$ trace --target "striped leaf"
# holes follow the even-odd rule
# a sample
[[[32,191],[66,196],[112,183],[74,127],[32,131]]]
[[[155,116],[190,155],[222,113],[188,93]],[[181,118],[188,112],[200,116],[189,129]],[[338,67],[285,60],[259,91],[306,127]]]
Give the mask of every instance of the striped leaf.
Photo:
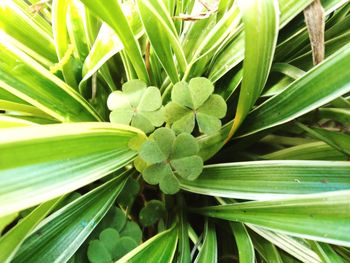
[[[64,124],[42,125],[4,129],[0,131],[0,179],[1,183],[0,196],[0,217],[35,205],[70,192],[105,176],[131,162],[137,154],[127,146],[131,139],[135,138],[141,132],[130,127],[120,126],[107,123],[80,123],[75,124]]]

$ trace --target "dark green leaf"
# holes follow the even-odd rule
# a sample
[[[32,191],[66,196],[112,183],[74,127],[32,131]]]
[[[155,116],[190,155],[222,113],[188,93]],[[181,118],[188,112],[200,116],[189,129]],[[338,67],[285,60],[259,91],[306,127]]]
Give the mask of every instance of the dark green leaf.
[[[175,252],[178,238],[177,233],[177,227],[173,227],[170,229],[165,231],[158,234],[145,242],[130,252],[121,259],[116,262],[120,263],[124,262],[133,263],[142,262],[146,259],[154,259],[159,262],[172,262]]]
[[[161,201],[157,200],[152,200],[147,203],[145,207],[142,208],[139,214],[140,223],[145,226],[150,226],[154,224],[165,215],[166,211],[164,205]]]

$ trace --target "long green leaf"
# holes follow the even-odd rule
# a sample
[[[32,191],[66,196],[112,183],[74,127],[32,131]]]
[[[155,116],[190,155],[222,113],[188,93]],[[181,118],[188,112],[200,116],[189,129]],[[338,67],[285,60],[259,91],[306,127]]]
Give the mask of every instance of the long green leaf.
[[[109,85],[111,90],[115,90],[116,88],[115,83],[109,79],[105,72],[107,67],[107,75],[108,73],[108,68],[106,64],[107,61],[116,54],[120,52],[124,47],[124,46],[112,28],[110,28],[105,22],[101,26],[95,41],[92,46],[89,54],[84,62],[82,71],[83,79],[78,86],[81,91],[85,83],[90,77],[100,69],[100,73]],[[124,2],[121,7],[126,10],[130,10],[131,14],[127,16],[127,18],[133,32],[137,39],[140,39],[144,34],[144,29],[141,21],[136,9],[136,7],[128,2]]]
[[[265,85],[271,66],[278,35],[279,19],[279,13],[278,2],[274,0],[259,1],[257,0],[242,0],[237,2],[241,10],[245,35],[245,56],[243,66],[243,74],[242,85],[240,93],[235,117],[233,125],[228,136],[230,139],[241,124],[260,95]]]
[[[314,161],[295,161],[287,160],[285,161],[267,161],[245,162],[209,165],[205,167],[202,174],[194,181],[181,180],[181,188],[188,191],[206,195],[255,200],[265,200],[279,198],[294,195],[350,189],[350,162]]]
[[[239,25],[241,18],[239,10],[236,4],[234,4],[217,24],[211,28],[210,21],[208,21],[209,27],[208,29],[202,30],[203,37],[194,51],[194,53],[191,62],[186,70],[184,78],[188,80],[199,75],[201,75],[205,72],[207,68],[211,58],[215,55],[217,51],[221,49],[220,47],[233,38],[237,36],[241,30],[241,28]],[[198,39],[193,39],[194,41],[198,41]],[[197,29],[194,26],[193,29]]]
[[[322,260],[322,262],[329,263],[345,263],[344,259],[334,251],[330,245],[325,243],[317,242],[313,241],[309,241],[310,244],[313,250],[317,252]]]
[[[178,236],[178,232],[176,226],[173,226],[171,229],[164,231],[149,239],[141,245],[136,248],[124,256],[124,257],[117,261],[117,263],[133,263],[133,262],[137,263],[147,261],[152,263],[161,262],[172,262],[175,253],[177,242]]]
[[[235,234],[236,242],[238,242],[236,235],[239,234],[242,242],[242,250],[249,248],[251,241],[251,236],[255,237],[255,241],[257,241],[257,236],[250,231],[250,236],[246,226],[265,239],[267,241],[262,241],[262,239],[258,238],[259,242],[268,245],[268,241],[303,262],[308,263],[318,263],[322,261],[319,257],[303,240],[291,237],[287,235],[271,231],[255,226],[251,224],[244,224],[236,222],[231,222],[230,224],[232,229],[232,225],[237,226],[235,229],[236,231],[238,226],[238,232],[239,233]],[[220,204],[236,203],[231,200],[227,199],[217,198]],[[248,255],[252,252],[243,253],[245,258]],[[271,248],[271,244],[267,246]],[[272,251],[275,249],[269,249]],[[239,243],[238,246],[239,249]]]
[[[78,88],[79,79],[75,72],[78,61],[73,57],[74,52],[77,52],[76,47],[72,44],[68,34],[67,27],[67,14],[68,10],[69,0],[53,0],[52,9],[52,23],[54,39],[56,48],[57,56],[61,64],[61,69],[65,80],[67,84],[76,89]]]
[[[3,116],[1,113],[0,116],[0,128],[9,128],[27,126],[35,125],[37,124],[26,120],[20,119],[22,118],[17,118],[10,116]]]
[[[11,223],[18,217],[18,213],[16,212],[17,213],[10,214],[6,216],[0,217],[0,237],[2,233],[7,226]]]
[[[244,58],[244,34],[243,32],[237,36],[239,37],[233,39],[220,53],[215,59],[210,69],[209,78],[215,82],[228,72],[234,67],[238,65]],[[280,28],[282,28],[298,14],[307,6],[313,1],[311,0],[279,0],[280,18]]]
[[[185,71],[187,64],[185,56],[179,41],[175,26],[163,3],[158,0],[138,0],[137,3],[141,18],[150,42],[153,48],[155,53],[172,82],[175,83],[180,80],[176,64],[173,58],[173,51],[177,59],[181,72]]]
[[[205,226],[204,237],[204,241],[194,262],[197,263],[203,263],[210,262],[214,263],[218,262],[217,240],[216,235],[216,231],[214,225],[211,223],[206,222]]]
[[[107,66],[106,63],[110,58],[122,50],[124,47],[120,40],[111,28],[107,24],[103,23],[101,27],[97,37],[91,49],[89,54],[84,62],[82,72],[83,78],[79,84],[79,89],[82,94],[85,94],[84,90],[88,79],[92,77],[98,70],[101,70],[101,74],[103,72],[103,68]],[[109,83],[113,90],[117,89],[113,81]]]
[[[0,30],[0,87],[29,103],[51,116],[62,122],[81,121],[90,121],[101,120],[96,112],[81,96],[65,83],[27,55],[12,45],[11,37]]]
[[[0,99],[0,110],[2,110],[12,112],[20,112],[24,114],[34,116],[46,118],[51,119],[51,117],[43,112],[37,108],[29,105],[28,104],[13,102],[5,100]]]
[[[81,1],[94,13],[113,28],[117,34],[119,38],[123,44],[132,64],[136,71],[139,78],[140,79],[148,83],[149,79],[145,64],[143,60],[142,54],[139,46],[124,14],[120,4],[117,0],[110,0],[107,5],[104,1],[86,0]]]
[[[295,236],[319,241],[344,246],[350,246],[350,205],[349,201],[350,195],[350,190],[339,191],[288,198],[265,201],[255,201],[233,204],[200,208],[192,210],[204,215],[228,220],[254,224],[261,227]]]
[[[334,148],[335,149],[349,156],[350,154],[350,138],[349,134],[333,131],[317,128],[310,128],[300,123],[299,122],[298,126],[305,130],[305,131],[313,137],[323,141]]]
[[[0,179],[1,183],[0,194],[0,217],[35,205],[72,191],[90,183],[122,167],[134,159],[136,153],[128,147],[129,142],[138,135],[140,131],[130,127],[115,125],[108,123],[79,123],[75,124],[58,124],[4,129],[0,131]]]
[[[244,136],[287,122],[315,109],[350,91],[350,87],[349,82],[350,78],[347,69],[350,65],[350,44],[348,44],[316,67],[306,73],[303,77],[298,79],[290,85],[287,89],[273,97],[252,111],[248,116],[244,123],[239,130],[239,135]]]
[[[60,202],[61,198],[57,198],[52,200],[51,200],[40,205],[21,221],[17,223],[17,225],[12,228],[0,239],[0,252],[1,250],[0,258],[0,262],[10,262],[21,245],[30,233],[50,212],[56,205]]]
[[[47,30],[48,23],[44,20],[36,17],[30,13],[30,6],[23,1],[20,4],[19,1],[14,1],[2,0],[0,3],[0,30],[3,30],[9,34],[25,46],[34,52],[42,56],[52,63],[56,62],[57,60],[54,43],[51,33]]]
[[[254,248],[253,244],[244,224],[236,222],[231,222],[230,224],[233,234],[235,238],[238,249],[239,261],[241,263],[254,263],[255,261],[255,255]]]
[[[251,234],[251,236],[254,246],[260,255],[265,261],[266,262],[283,263],[279,252],[275,245],[260,236],[255,234]]]
[[[88,33],[87,33],[84,25],[86,17],[85,6],[78,0],[72,0],[69,2],[68,11],[67,24],[68,34],[72,43],[74,46],[75,54],[79,61],[83,62],[89,53],[89,49],[87,37]]]
[[[323,62],[292,83],[287,89],[268,100],[256,108],[249,114],[237,133],[238,137],[246,136],[288,122],[321,106],[350,91],[350,87],[349,82],[350,78],[347,69],[350,64],[350,44],[348,44]],[[202,136],[198,139],[201,147],[200,154],[204,159],[208,159],[214,155],[224,144],[225,139],[228,135],[233,122],[232,121],[223,126],[221,130],[214,134],[209,136]],[[347,120],[347,112],[340,113],[343,120]],[[334,116],[328,115],[325,110],[325,116]]]
[[[12,0],[21,10],[28,17],[39,27],[49,35],[52,35],[52,28],[50,23],[47,18],[48,18],[44,13],[45,11],[43,7],[41,10],[43,16],[39,15],[35,15],[35,7],[37,6],[29,5],[34,3],[35,1],[32,0],[30,1],[16,0]]]
[[[350,123],[350,109],[336,108],[320,108],[319,110],[319,114],[320,118],[330,119],[335,120],[342,123],[346,125]]]
[[[275,233],[271,231],[255,226],[251,224],[246,225],[255,232],[281,249],[285,251],[294,257],[305,263],[318,263],[322,262],[319,256],[308,246],[301,242],[297,239],[284,234],[279,233]]]
[[[88,193],[52,214],[44,221],[40,225],[23,244],[12,262],[31,262],[35,263],[58,262],[67,262],[69,259],[81,245],[113,204],[116,198],[122,189],[126,181],[126,176],[131,173],[126,172]]]
[[[307,143],[287,148],[280,150],[261,156],[261,158],[269,160],[324,160],[333,161],[331,160],[340,161],[347,161],[347,156],[327,144],[323,142],[310,142],[312,143]]]
[[[190,249],[189,239],[188,228],[188,224],[184,201],[182,196],[178,196],[179,216],[179,220],[178,227],[179,237],[178,252],[179,250],[178,258],[179,262],[185,263],[189,263],[191,262]]]

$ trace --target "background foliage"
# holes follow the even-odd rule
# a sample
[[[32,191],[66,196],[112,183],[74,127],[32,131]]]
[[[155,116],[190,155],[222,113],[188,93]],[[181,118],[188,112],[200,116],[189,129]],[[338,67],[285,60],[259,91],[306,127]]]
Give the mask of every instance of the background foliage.
[[[218,1],[168,0],[105,1],[101,0],[0,0],[0,262],[145,262],[222,262],[350,262],[350,138],[349,134],[350,116],[350,4],[348,0],[222,0]]]

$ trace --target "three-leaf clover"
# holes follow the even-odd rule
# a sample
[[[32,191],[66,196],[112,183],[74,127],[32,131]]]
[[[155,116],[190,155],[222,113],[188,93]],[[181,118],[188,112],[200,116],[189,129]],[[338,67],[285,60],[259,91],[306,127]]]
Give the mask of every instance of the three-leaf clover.
[[[127,220],[126,216],[122,210],[113,206],[106,216],[95,230],[99,230],[93,232],[95,239],[91,240],[87,249],[87,254],[88,258],[91,263],[108,263],[116,261],[133,249],[141,242],[142,236],[142,232],[139,226],[135,222]],[[100,229],[104,229],[101,232]]]
[[[180,176],[188,180],[194,180],[199,176],[203,168],[203,161],[201,157],[197,155],[199,151],[198,143],[192,135],[188,133],[182,133],[176,136],[174,131],[168,128],[158,128],[141,147],[139,151],[139,157],[142,162],[144,162],[144,166],[141,170],[141,172],[145,181],[150,184],[159,184],[161,190],[166,194],[173,194],[179,191],[179,182],[176,176]]]
[[[140,129],[147,133],[152,132],[157,127],[161,126],[165,120],[165,114],[159,89],[153,86],[149,87],[141,80],[131,80],[122,85],[122,91],[115,91],[110,94],[107,101],[108,108],[112,111],[110,115],[110,121],[113,123],[117,123],[129,125]]]
[[[225,100],[220,95],[214,94],[214,87],[211,81],[203,77],[192,78],[189,83],[183,82],[179,82],[174,85],[171,95],[171,102],[168,103],[165,108],[166,112],[166,122],[170,124],[173,130],[177,133],[184,132],[191,133],[195,127],[195,122],[197,122],[200,133],[210,134],[219,130],[221,126],[221,119],[226,115],[227,107]]]

